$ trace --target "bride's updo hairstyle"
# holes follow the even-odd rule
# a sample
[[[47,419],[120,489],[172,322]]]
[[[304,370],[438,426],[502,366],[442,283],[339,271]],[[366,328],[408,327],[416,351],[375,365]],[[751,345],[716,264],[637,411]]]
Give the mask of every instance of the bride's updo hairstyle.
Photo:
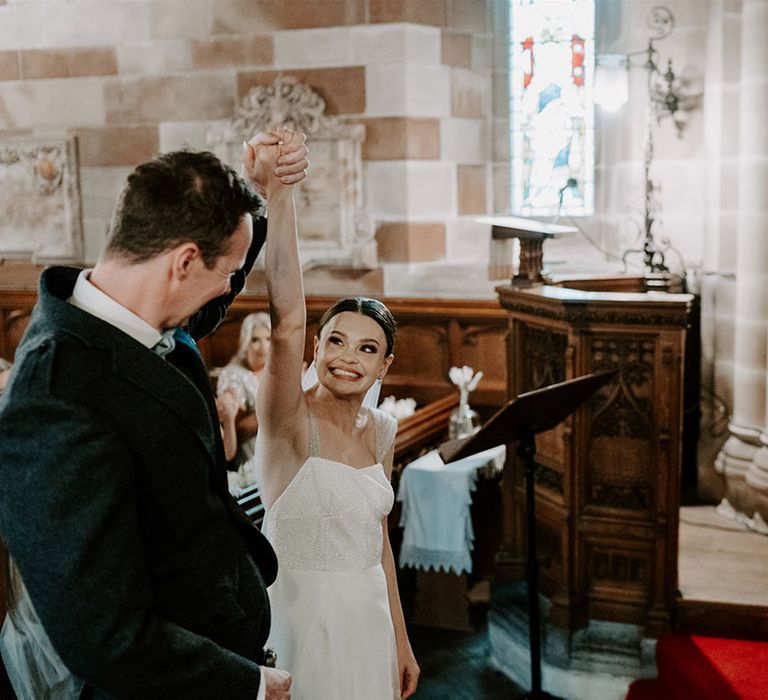
[[[319,337],[323,328],[334,316],[346,311],[362,314],[374,320],[380,327],[384,333],[386,340],[386,356],[391,355],[395,344],[396,328],[396,322],[392,314],[385,304],[373,298],[359,296],[344,298],[338,301],[324,313],[318,324],[317,337]]]

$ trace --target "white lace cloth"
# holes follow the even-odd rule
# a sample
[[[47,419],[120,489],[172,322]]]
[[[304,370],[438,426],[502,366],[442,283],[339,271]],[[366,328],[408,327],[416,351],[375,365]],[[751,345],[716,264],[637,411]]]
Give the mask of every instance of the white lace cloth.
[[[493,470],[502,470],[507,448],[500,446],[448,464],[444,463],[435,449],[411,463],[404,469],[400,481],[397,498],[402,504],[400,524],[404,529],[399,561],[401,567],[409,566],[416,568],[471,573],[474,538],[470,508],[479,470],[490,466]]]

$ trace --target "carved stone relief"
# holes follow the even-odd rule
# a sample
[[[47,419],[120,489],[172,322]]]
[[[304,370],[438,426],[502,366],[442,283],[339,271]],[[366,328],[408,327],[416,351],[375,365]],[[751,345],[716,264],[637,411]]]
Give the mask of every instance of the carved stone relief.
[[[81,262],[83,254],[83,233],[76,140],[72,138],[26,137],[0,141],[0,258],[30,260],[37,262]]]
[[[281,123],[306,134],[310,148],[311,174],[299,186],[296,200],[302,260],[305,268],[320,264],[328,266],[343,266],[364,269],[372,269],[378,267],[373,225],[364,208],[361,147],[365,134],[363,125],[348,122],[340,118],[325,115],[325,102],[311,87],[290,76],[278,76],[271,85],[256,86],[243,99],[235,118],[225,126],[213,128],[207,133],[207,145],[220,157],[235,168],[239,167],[243,141],[249,139],[258,131],[265,131]]]

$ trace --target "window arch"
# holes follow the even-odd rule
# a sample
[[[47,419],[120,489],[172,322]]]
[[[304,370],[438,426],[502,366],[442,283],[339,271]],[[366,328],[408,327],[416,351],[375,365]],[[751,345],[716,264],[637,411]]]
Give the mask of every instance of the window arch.
[[[513,213],[528,216],[553,216],[561,211],[573,215],[590,215],[594,209],[594,111],[592,97],[594,54],[595,0],[510,0],[510,90],[511,154],[511,199]]]

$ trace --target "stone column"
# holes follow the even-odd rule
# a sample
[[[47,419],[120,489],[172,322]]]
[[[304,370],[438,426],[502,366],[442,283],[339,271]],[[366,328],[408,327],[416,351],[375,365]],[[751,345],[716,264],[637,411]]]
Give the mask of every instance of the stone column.
[[[726,497],[734,508],[748,517],[759,511],[768,520],[768,412],[766,389],[768,374],[768,194],[768,132],[763,124],[768,110],[768,45],[764,42],[768,32],[768,0],[743,0],[741,27],[741,85],[739,101],[739,130],[737,278],[735,332],[734,406],[729,439],[718,458],[717,468],[725,475],[727,483]]]
[[[756,348],[761,348],[763,387],[768,376],[768,257],[768,132],[763,125],[768,103],[768,46],[765,41],[768,31],[768,0],[745,0],[743,10],[742,39],[742,83],[745,87],[742,97],[742,109],[747,106],[752,128],[742,132],[743,153],[750,156],[743,173],[749,171],[749,179],[739,185],[744,192],[746,214],[751,233],[750,244],[754,260],[749,270],[749,293],[754,298],[755,310],[762,308],[761,322],[754,327]],[[747,471],[745,481],[747,487],[753,490],[755,514],[753,524],[768,533],[768,463],[768,398],[764,390],[763,402],[764,406],[760,442]],[[748,257],[751,251],[744,251]]]

